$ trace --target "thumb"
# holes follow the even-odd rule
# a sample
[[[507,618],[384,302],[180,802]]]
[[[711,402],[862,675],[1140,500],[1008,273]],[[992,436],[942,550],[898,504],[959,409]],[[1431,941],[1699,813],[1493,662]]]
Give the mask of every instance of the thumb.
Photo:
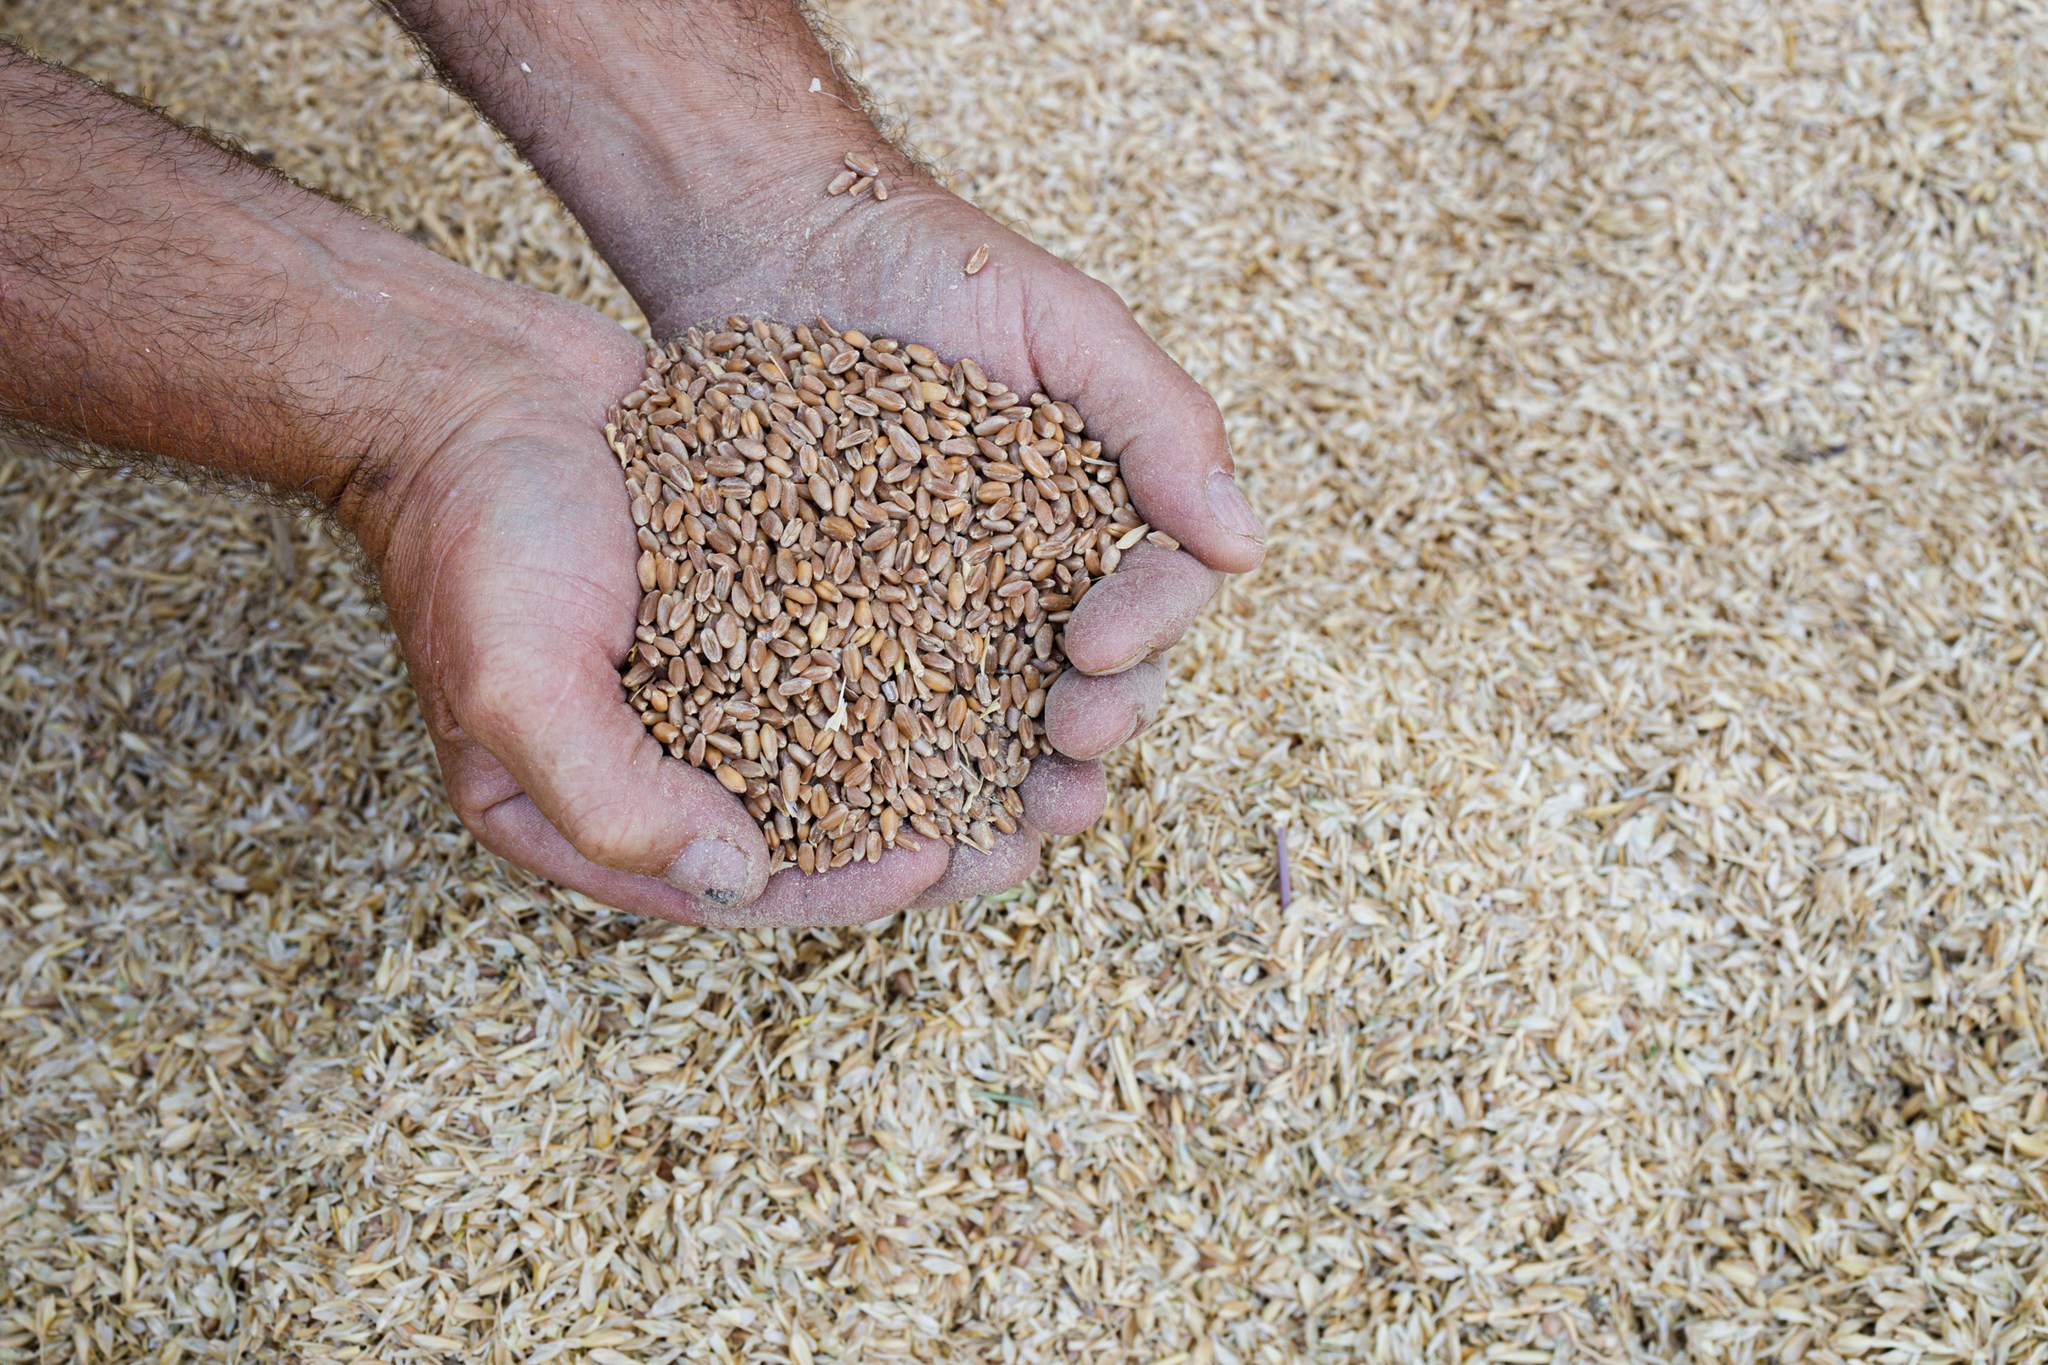
[[[1108,287],[1070,268],[1032,294],[1031,361],[1047,392],[1071,401],[1085,416],[1088,433],[1119,459],[1120,474],[1136,507],[1151,525],[1176,537],[1191,556],[1213,570],[1239,574],[1255,568],[1264,554],[1265,529],[1237,486],[1223,418],[1214,399],[1146,334],[1119,297]]]
[[[617,675],[589,648],[552,648],[528,638],[516,650],[486,649],[447,693],[448,708],[463,732],[500,762],[547,820],[580,856],[604,868],[653,877],[722,908],[737,908],[756,900],[767,882],[769,858],[763,834],[744,808],[711,774],[667,756],[627,704]]]

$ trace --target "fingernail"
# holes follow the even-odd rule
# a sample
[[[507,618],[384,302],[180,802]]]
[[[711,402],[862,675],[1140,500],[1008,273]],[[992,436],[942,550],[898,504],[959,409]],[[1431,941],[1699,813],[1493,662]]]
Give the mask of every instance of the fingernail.
[[[717,837],[706,837],[691,843],[670,865],[667,880],[680,889],[701,896],[718,906],[729,906],[736,902],[745,889],[748,873],[746,856],[731,843]]]
[[[1262,523],[1229,473],[1219,470],[1211,474],[1208,485],[1208,495],[1214,513],[1226,529],[1259,545],[1264,545],[1265,533]]]

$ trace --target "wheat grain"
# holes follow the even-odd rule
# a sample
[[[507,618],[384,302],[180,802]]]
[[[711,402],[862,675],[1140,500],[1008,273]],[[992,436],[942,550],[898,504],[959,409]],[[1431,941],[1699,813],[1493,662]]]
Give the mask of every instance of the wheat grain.
[[[616,407],[606,432],[627,476],[629,513],[641,539],[636,640],[621,676],[641,720],[673,756],[711,769],[760,822],[779,866],[834,867],[932,836],[990,848],[995,831],[1012,832],[1023,809],[1015,789],[1045,744],[1038,723],[1049,688],[1065,666],[1058,630],[1095,579],[1119,562],[1118,542],[1145,533],[1118,471],[1069,404],[1009,393],[969,359],[949,366],[930,349],[861,333],[732,319],[725,331],[693,333],[651,352],[647,378]]]

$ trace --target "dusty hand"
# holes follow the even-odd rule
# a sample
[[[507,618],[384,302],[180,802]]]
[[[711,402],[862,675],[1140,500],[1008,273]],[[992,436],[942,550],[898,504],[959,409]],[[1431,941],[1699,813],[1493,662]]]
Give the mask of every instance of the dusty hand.
[[[743,910],[768,880],[766,843],[740,804],[707,773],[666,756],[627,705],[617,668],[631,644],[639,593],[634,540],[621,473],[600,432],[610,405],[639,382],[645,359],[638,341],[593,313],[534,297],[535,320],[523,346],[486,363],[474,376],[451,438],[385,478],[387,533],[376,538],[380,581],[457,813],[483,844],[512,861],[613,906],[690,923],[760,921]]]
[[[1159,656],[1185,629],[1224,573],[1248,571],[1261,558],[1263,529],[1234,486],[1221,419],[1211,399],[1145,335],[1113,293],[938,187],[882,140],[792,0],[735,6],[720,0],[674,0],[655,15],[630,0],[585,0],[573,26],[537,0],[393,0],[396,10],[550,181],[664,336],[732,314],[832,322],[927,345],[949,358],[971,356],[1021,394],[1039,390],[1077,404],[1104,445],[1119,456],[1139,511],[1185,548],[1140,547],[1077,607],[1064,641],[1075,669],[1057,683],[1046,713],[1048,736],[1063,755],[1036,762],[1024,790],[1028,828],[987,855],[926,849],[813,877],[779,874],[752,913],[778,923],[846,921],[1001,888],[1027,875],[1038,854],[1038,832],[1077,831],[1098,816],[1106,796],[1097,757],[1152,721],[1160,702]],[[891,191],[885,203],[824,193],[849,150],[875,158]],[[971,253],[986,246],[987,265],[971,278],[963,272]]]

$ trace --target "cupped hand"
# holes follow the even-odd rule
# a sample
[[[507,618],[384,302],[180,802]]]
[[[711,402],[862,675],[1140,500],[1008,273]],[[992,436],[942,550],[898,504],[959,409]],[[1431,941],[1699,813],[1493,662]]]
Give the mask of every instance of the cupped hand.
[[[708,775],[668,760],[624,703],[616,663],[630,647],[637,600],[632,536],[621,475],[602,438],[605,413],[640,378],[643,348],[627,332],[591,312],[536,294],[521,343],[476,356],[447,400],[447,435],[405,464],[390,464],[368,477],[364,518],[380,532],[363,535],[456,811],[481,844],[523,867],[617,907],[692,922],[717,901],[750,899],[764,881],[765,847],[747,816]]]
[[[1012,389],[1072,400],[1116,456],[1140,513],[1182,548],[1140,545],[1076,607],[1063,641],[1072,666],[1052,688],[1044,720],[1054,752],[1035,761],[1024,785],[1025,826],[986,853],[929,842],[820,874],[769,873],[765,840],[743,806],[708,773],[666,755],[629,707],[616,670],[631,644],[640,592],[624,481],[600,431],[613,404],[641,380],[646,353],[632,336],[594,313],[538,295],[526,345],[478,368],[447,439],[382,496],[394,509],[374,558],[457,813],[485,846],[526,868],[618,908],[689,923],[794,926],[863,922],[913,905],[937,905],[1016,884],[1036,866],[1041,833],[1078,833],[1101,814],[1107,794],[1099,757],[1152,723],[1161,704],[1161,655],[1179,638],[1225,574],[1250,570],[1263,554],[1263,529],[1236,490],[1220,416],[1210,398],[1146,336],[1114,293],[901,166],[888,201],[850,200],[792,188],[779,214],[755,206],[743,216],[780,227],[748,243],[747,266],[649,306],[658,335],[734,313],[798,320],[816,316],[975,359]],[[964,265],[984,245],[987,263],[970,277]]]
[[[906,897],[892,886],[864,892],[859,876],[838,878],[829,903],[788,888],[764,903],[770,858],[761,832],[742,805],[708,773],[668,756],[629,707],[618,669],[632,642],[639,599],[635,541],[622,474],[601,430],[611,409],[644,375],[645,350],[630,334],[592,312],[536,294],[522,343],[480,356],[444,413],[448,434],[408,464],[379,470],[362,496],[378,533],[365,537],[457,814],[482,844],[510,861],[617,908],[693,924],[818,923],[869,918],[899,908]],[[901,871],[923,887],[942,875],[946,853],[935,844]]]
[[[1139,512],[1179,545],[1139,545],[1076,606],[1062,641],[1073,667],[1056,681],[1043,716],[1054,753],[1035,760],[1023,789],[1026,828],[986,853],[917,849],[813,877],[781,873],[747,913],[780,923],[852,919],[997,889],[1028,875],[1038,856],[1038,833],[1079,831],[1104,809],[1104,776],[1095,760],[1156,717],[1163,674],[1157,662],[1228,573],[1248,572],[1262,557],[1263,529],[1231,478],[1231,459],[1217,406],[1141,329],[1114,293],[947,192],[878,134],[863,100],[794,2],[649,6],[630,0],[585,0],[573,25],[541,7],[458,0],[395,0],[391,5],[528,158],[572,212],[663,339],[735,315],[802,323],[817,319],[930,347],[949,360],[970,356],[1013,391],[1071,401],[1121,468]],[[826,187],[869,159],[880,168],[873,193],[829,195]]]
[[[1059,753],[1036,761],[1023,788],[1027,826],[986,854],[958,848],[940,880],[914,894],[916,904],[940,904],[1009,886],[1029,875],[1039,853],[1039,833],[1076,833],[1099,817],[1107,796],[1098,758],[1154,721],[1163,695],[1160,656],[1181,636],[1227,574],[1250,571],[1263,555],[1264,529],[1237,487],[1221,415],[1209,395],[1150,339],[1116,293],[940,187],[884,143],[858,149],[883,163],[887,201],[825,194],[843,149],[823,142],[811,152],[786,148],[722,209],[719,230],[668,246],[666,259],[695,261],[687,272],[628,269],[659,336],[735,314],[802,321],[814,318],[929,346],[945,358],[971,357],[1013,390],[1072,401],[1120,466],[1134,501],[1150,525],[1179,542],[1178,550],[1142,543],[1077,605],[1064,633],[1070,668],[1053,686],[1046,710],[1047,737]],[[871,881],[906,892],[926,867],[894,852],[868,873]],[[664,228],[650,224],[649,252]]]

